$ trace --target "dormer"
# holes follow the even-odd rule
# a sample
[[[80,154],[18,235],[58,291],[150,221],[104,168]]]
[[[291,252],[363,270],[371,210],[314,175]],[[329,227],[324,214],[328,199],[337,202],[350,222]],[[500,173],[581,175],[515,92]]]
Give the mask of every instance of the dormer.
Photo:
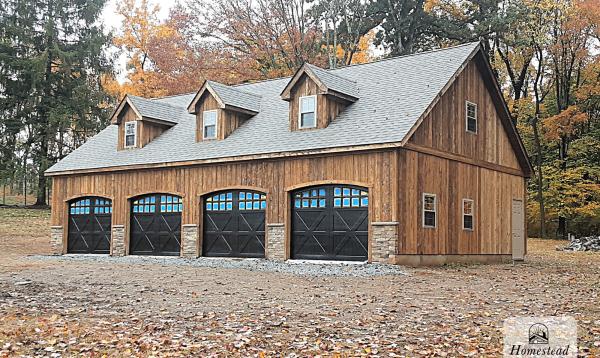
[[[188,115],[181,109],[159,101],[130,95],[126,95],[121,102],[111,117],[111,123],[118,126],[117,150],[142,148],[169,128],[177,124],[183,115]]]
[[[294,131],[327,127],[342,111],[345,107],[358,100],[359,96],[358,86],[355,82],[313,65],[305,63],[294,75],[281,93],[281,98],[289,103],[289,114],[290,130]]]
[[[206,80],[186,110],[191,114],[196,115],[196,141],[213,140],[222,140],[226,138],[246,120],[257,114],[260,110],[261,97],[257,95],[240,90],[234,87],[229,86],[216,82]]]

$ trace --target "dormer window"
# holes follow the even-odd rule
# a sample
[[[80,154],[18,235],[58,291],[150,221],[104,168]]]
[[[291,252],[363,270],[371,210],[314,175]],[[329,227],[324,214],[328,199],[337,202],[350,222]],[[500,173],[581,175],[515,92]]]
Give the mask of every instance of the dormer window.
[[[477,104],[467,101],[466,104],[466,131],[472,133],[476,134],[477,132]]]
[[[217,110],[212,110],[208,111],[203,111],[203,139],[216,139],[217,135]]]
[[[299,129],[310,128],[316,128],[316,96],[312,96],[306,96],[300,97],[299,101],[300,101],[299,105],[300,109],[299,116]]]
[[[137,122],[135,121],[125,122],[125,143],[124,147],[127,148],[131,148],[136,147],[137,139]]]

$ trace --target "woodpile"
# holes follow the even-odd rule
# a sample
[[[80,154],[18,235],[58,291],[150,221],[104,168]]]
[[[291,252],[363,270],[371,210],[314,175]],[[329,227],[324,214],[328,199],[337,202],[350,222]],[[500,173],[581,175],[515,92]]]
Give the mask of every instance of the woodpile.
[[[569,243],[563,250],[568,251],[600,251],[600,236],[589,236],[587,237],[582,237],[578,238],[572,237]]]

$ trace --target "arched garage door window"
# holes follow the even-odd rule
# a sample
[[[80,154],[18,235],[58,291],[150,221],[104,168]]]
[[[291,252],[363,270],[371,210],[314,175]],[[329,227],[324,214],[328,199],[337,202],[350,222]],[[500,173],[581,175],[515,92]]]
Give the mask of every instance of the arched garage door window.
[[[204,256],[229,257],[265,257],[265,222],[266,194],[260,192],[248,190],[230,190],[211,194],[204,198],[203,223],[203,236],[202,251]]]
[[[111,200],[99,197],[84,197],[73,200],[69,204],[69,219],[67,253],[94,254],[106,254],[110,253],[112,204]]]
[[[183,209],[182,198],[171,194],[150,194],[134,198],[131,203],[130,249],[130,254],[139,255],[178,256],[180,253],[181,217]]]
[[[347,185],[325,185],[297,190],[292,193],[292,226],[291,257],[297,259],[346,260],[361,261],[368,260],[368,208],[369,204],[368,189],[360,187]]]

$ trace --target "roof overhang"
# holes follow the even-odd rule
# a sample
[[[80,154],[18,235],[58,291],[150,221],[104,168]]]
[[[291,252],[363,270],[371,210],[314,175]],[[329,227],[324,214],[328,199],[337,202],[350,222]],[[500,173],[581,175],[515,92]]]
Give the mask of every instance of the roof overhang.
[[[209,81],[205,80],[203,84],[196,94],[187,108],[188,113],[193,114],[197,113],[196,107],[198,103],[202,97],[206,92],[210,93],[217,102],[219,108],[223,109],[237,112],[250,115],[255,115],[259,112],[252,110],[248,109],[230,105],[225,103],[216,90],[211,86]]]
[[[119,124],[120,120],[119,119],[119,114],[128,106],[133,110],[136,115],[140,120],[142,119],[142,115],[132,102],[130,98],[126,95],[121,101],[113,113],[110,118],[110,123],[113,124]]]
[[[336,91],[329,88],[323,82],[314,72],[310,67],[308,63],[304,63],[295,73],[281,93],[280,95],[283,100],[287,101],[291,101],[291,92],[294,87],[302,77],[304,75],[305,75],[315,82],[319,91],[318,94],[330,95],[349,102],[354,102],[358,100],[358,98],[354,96]]]
[[[424,119],[432,110],[471,61],[475,61],[478,68],[484,78],[484,82],[492,98],[492,101],[499,115],[502,124],[507,133],[511,146],[514,151],[520,165],[523,176],[530,177],[533,170],[524,146],[519,134],[512,120],[512,117],[505,101],[499,85],[494,75],[488,59],[482,48],[481,43],[473,49],[473,50],[426,109],[408,132],[402,141],[402,146],[405,146]]]

